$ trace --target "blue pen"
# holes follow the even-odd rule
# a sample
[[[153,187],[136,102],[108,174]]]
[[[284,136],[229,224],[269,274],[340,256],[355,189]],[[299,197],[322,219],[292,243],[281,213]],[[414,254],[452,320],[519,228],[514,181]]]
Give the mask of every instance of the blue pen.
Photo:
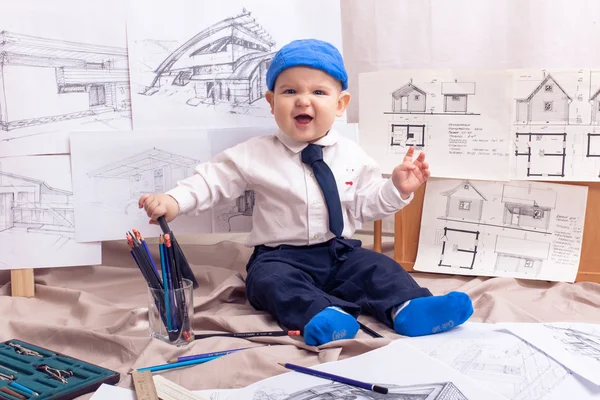
[[[192,360],[181,362],[165,364],[137,369],[137,372],[149,371],[153,372],[177,368],[185,366],[195,365],[204,363],[218,358],[223,357],[223,354],[218,356],[208,357],[200,359]]]
[[[17,383],[18,382],[12,381],[8,385],[18,389],[19,389],[25,392],[30,395],[38,396],[39,394],[24,386]]]

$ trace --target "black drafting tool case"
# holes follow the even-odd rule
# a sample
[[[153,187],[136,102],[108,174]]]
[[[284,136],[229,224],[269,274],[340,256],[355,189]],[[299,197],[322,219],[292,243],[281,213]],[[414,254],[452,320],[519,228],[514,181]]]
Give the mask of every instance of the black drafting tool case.
[[[121,379],[119,373],[51,350],[18,340],[13,339],[5,342],[0,342],[0,399],[21,400],[70,400],[87,393],[95,392],[102,383],[114,385]]]

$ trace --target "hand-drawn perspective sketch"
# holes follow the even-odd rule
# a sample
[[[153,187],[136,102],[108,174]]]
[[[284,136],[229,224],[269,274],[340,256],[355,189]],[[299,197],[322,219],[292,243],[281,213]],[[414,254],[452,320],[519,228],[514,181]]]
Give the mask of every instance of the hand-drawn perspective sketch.
[[[490,181],[459,179],[430,178],[425,193],[418,249],[414,269],[423,272],[452,273],[468,275],[501,276],[529,279],[573,282],[578,270],[588,189],[584,186],[578,186],[525,181]]]
[[[406,343],[415,347],[437,360],[451,367],[472,379],[483,384],[511,400],[534,400],[561,399],[565,393],[576,390],[578,384],[570,371],[534,346],[514,335],[499,328],[482,324],[467,323],[462,329],[446,333],[441,337],[433,338],[429,337],[409,338]]]
[[[252,0],[211,4],[211,13],[206,13],[203,6],[190,0],[177,0],[173,7],[188,10],[185,14],[174,17],[168,23],[178,27],[174,34],[147,29],[153,22],[165,24],[162,9],[149,7],[140,0],[131,4],[134,10],[129,17],[129,29],[130,67],[132,72],[133,116],[136,127],[148,127],[150,119],[159,123],[158,116],[166,116],[166,121],[161,122],[172,127],[196,127],[209,128],[218,127],[257,126],[272,118],[270,107],[264,97],[267,90],[266,81],[266,72],[274,55],[292,36],[322,38],[331,42],[341,50],[341,22],[338,10],[321,4],[300,20],[312,17],[326,18],[332,23],[327,26],[308,24],[296,31],[297,23],[283,22],[295,7],[267,9],[263,2]],[[302,4],[303,11],[311,9],[310,4]],[[193,30],[180,28],[184,26],[194,27]]]
[[[75,217],[78,222],[76,230],[76,239],[81,242],[96,240],[115,240],[123,238],[123,232],[136,228],[146,237],[157,237],[162,232],[154,225],[150,225],[145,210],[138,207],[138,199],[145,194],[164,193],[174,187],[181,180],[193,175],[196,166],[210,159],[208,137],[206,132],[194,130],[186,131],[172,130],[167,136],[162,129],[152,131],[133,131],[125,135],[115,132],[102,132],[98,135],[89,135],[85,132],[76,132],[71,135],[71,148],[75,210]],[[211,210],[184,218],[178,218],[170,224],[172,230],[181,233],[212,233],[212,217]]]
[[[554,332],[555,336],[554,337],[559,340],[565,345],[565,349],[570,352],[593,360],[600,364],[600,328],[587,332],[582,331],[569,326],[563,326],[548,324],[544,324],[544,326]]]
[[[348,385],[333,382],[326,384],[320,385],[305,389],[289,394],[282,393],[278,391],[258,390],[254,395],[253,400],[346,400],[350,399],[371,400],[381,400],[385,399],[396,400],[410,400],[414,399],[425,400],[469,400],[452,382],[443,382],[437,383],[402,386],[396,385],[385,385],[390,391],[386,394],[382,394]]]
[[[243,195],[223,206],[216,205],[213,210],[215,224],[214,233],[233,232],[249,232],[252,228],[252,218],[255,201],[255,192],[252,190],[246,190]]]
[[[527,133],[517,132],[515,142],[516,168],[526,171],[527,177],[565,177],[565,167],[567,155],[566,151],[567,145],[567,133]]]
[[[0,241],[3,245],[3,250],[0,254],[0,268],[53,267],[100,264],[101,260],[100,243],[80,244],[75,242],[75,227],[73,193],[71,189],[69,163],[68,156],[46,156],[42,157],[19,157],[3,158],[0,162]],[[57,184],[48,181],[52,174],[64,174],[62,178],[53,179]],[[30,250],[31,243],[36,243],[36,252]],[[36,171],[33,166],[46,169],[46,171]],[[32,163],[30,167],[18,163]]]

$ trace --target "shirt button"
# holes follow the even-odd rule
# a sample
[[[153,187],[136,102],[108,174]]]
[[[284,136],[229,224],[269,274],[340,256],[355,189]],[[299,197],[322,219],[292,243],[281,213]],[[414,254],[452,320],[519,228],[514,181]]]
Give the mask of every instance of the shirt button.
[[[314,239],[318,239],[319,237],[318,233],[317,235],[316,233],[313,237]]]
[[[314,205],[319,204],[319,201],[317,200],[313,200],[313,204],[316,204]]]
[[[313,177],[314,177],[314,173],[310,173],[310,176]]]

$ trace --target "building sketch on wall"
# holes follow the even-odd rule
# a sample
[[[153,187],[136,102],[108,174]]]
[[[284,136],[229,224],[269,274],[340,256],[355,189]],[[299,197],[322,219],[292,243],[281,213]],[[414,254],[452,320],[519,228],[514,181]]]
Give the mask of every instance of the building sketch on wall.
[[[567,137],[567,133],[528,133],[516,132],[515,146],[516,166],[521,170],[525,169],[527,177],[541,177],[545,176],[560,177],[565,177]]]
[[[550,329],[556,333],[555,337],[563,343],[569,352],[594,360],[600,364],[600,331],[589,332],[585,332],[569,327],[565,327],[548,324],[543,324],[546,328]]]
[[[447,197],[445,218],[452,219],[476,221],[481,221],[484,201],[487,201],[486,197],[468,180],[464,180],[452,189],[440,194]]]
[[[249,232],[252,227],[252,218],[255,201],[255,192],[252,190],[246,190],[243,195],[240,196],[232,202],[223,207],[215,206],[213,209],[215,216],[216,229],[214,230],[218,233],[223,232]]]
[[[397,385],[382,385],[389,389],[388,394],[382,394],[375,392],[340,383],[334,382],[300,390],[291,394],[286,394],[281,390],[266,388],[259,389],[254,393],[253,400],[347,400],[351,399],[370,400],[411,400],[415,399],[424,400],[469,400],[453,382],[443,382],[427,384],[419,384],[403,386]]]
[[[456,80],[453,82],[442,82],[441,92],[444,97],[443,108],[444,112],[449,113],[453,113],[464,114],[468,113],[468,95],[475,95],[475,82],[459,82]]]
[[[444,267],[464,269],[473,269],[478,252],[479,241],[481,232],[480,231],[464,229],[456,229],[445,227],[436,232],[435,244],[442,247],[438,266]]]
[[[534,229],[548,230],[552,216],[552,210],[555,209],[557,200],[557,193],[551,189],[536,189],[529,187],[514,186],[505,184],[503,187],[501,200],[504,204],[503,224],[514,227],[524,228],[529,230]]]
[[[427,96],[426,92],[422,90],[413,84],[411,78],[410,82],[399,88],[392,93],[392,111],[395,113],[409,113],[418,112],[423,113],[426,109],[426,100]]]
[[[573,100],[569,94],[562,88],[552,75],[544,73],[544,77],[537,87],[526,98],[516,99],[516,121],[520,123],[558,123],[569,124],[569,111],[570,105]]]
[[[88,173],[88,177],[98,179],[97,185],[102,185],[102,181],[111,180],[119,180],[126,184],[122,186],[127,192],[127,197],[132,200],[137,200],[142,195],[148,193],[162,193],[174,187],[177,181],[192,175],[194,169],[201,161],[155,148],[140,153],[111,163]]]
[[[412,146],[418,149],[425,147],[425,134],[426,126],[423,124],[409,124],[391,123],[391,133],[390,146],[395,147],[393,146],[407,147]]]
[[[268,32],[259,24],[249,11],[243,9],[242,13],[220,21],[202,30],[171,53],[154,69],[154,79],[140,94],[148,96],[183,96],[182,100],[190,107],[225,105],[226,112],[249,114],[257,101],[263,98],[266,91],[266,72],[275,53],[275,42]]]
[[[547,242],[528,240],[521,238],[502,236],[497,236],[494,250],[497,255],[494,270],[536,276],[540,273],[544,261],[548,259],[550,252],[551,243]]]
[[[14,138],[44,130],[59,130],[62,122],[76,120],[80,124],[96,123],[101,128],[130,129],[130,95],[127,50],[123,48],[57,40],[3,31],[0,34],[0,135],[7,136],[1,132],[11,132]]]
[[[590,97],[589,101],[591,105],[591,124],[595,125],[600,123],[600,88]]]

